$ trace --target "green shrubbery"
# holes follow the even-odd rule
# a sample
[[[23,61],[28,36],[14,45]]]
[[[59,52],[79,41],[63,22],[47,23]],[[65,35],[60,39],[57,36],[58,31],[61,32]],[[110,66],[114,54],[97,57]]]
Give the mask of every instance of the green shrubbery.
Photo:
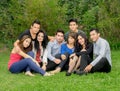
[[[55,31],[59,28],[65,29],[65,25],[63,24],[66,24],[64,16],[64,8],[62,8],[58,7],[57,2],[58,1],[50,0],[34,0],[28,1],[30,0],[2,0],[4,1],[0,2],[0,41],[6,43],[4,44],[8,44],[10,48],[11,47],[13,43],[17,38],[19,34],[29,28],[31,24],[35,19],[39,19],[41,21],[41,25],[42,29],[44,29],[49,35],[53,35]]]
[[[77,20],[78,18],[80,25],[81,23],[84,28],[84,32],[85,30],[88,34],[89,29],[95,27],[99,29],[101,33],[101,37],[102,36],[107,39],[110,43],[110,44],[113,49],[117,49],[120,48],[120,40],[119,42],[120,36],[120,8],[119,6],[120,0],[93,0],[95,1],[89,0],[59,0],[59,4],[61,7],[65,7],[67,8],[66,13],[66,20],[68,20],[72,17],[77,18]]]
[[[101,35],[105,38],[110,42],[112,48],[116,49],[120,48],[120,41],[119,43],[120,35],[120,25],[119,27],[120,21],[120,10],[119,5],[120,1],[118,0],[93,0],[95,1],[89,0],[29,0],[1,0],[0,5],[0,41],[3,42],[11,47],[13,43],[17,38],[18,35],[22,32],[29,28],[31,24],[34,19],[39,19],[41,22],[42,29],[44,29],[49,35],[53,35],[55,31],[59,28],[60,28],[66,31],[68,30],[68,26],[67,21],[71,18],[77,18],[80,24],[80,29],[82,25],[82,27],[84,31],[88,33],[89,29],[95,27],[99,28],[101,32]]]

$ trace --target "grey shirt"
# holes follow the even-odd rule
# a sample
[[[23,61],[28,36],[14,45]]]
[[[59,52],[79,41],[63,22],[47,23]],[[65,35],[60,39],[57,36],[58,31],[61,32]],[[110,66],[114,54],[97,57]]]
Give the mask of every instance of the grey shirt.
[[[65,36],[65,40],[67,40],[68,36],[71,31],[67,31],[69,32],[66,32],[64,38]],[[78,30],[77,34],[78,33],[84,33],[84,34],[86,33],[81,30]]]
[[[55,55],[60,53],[61,46],[64,42],[63,41],[60,45],[57,41],[58,40],[54,40],[52,43],[51,40],[48,44],[47,48],[48,52],[47,57],[49,60],[54,61],[55,59]]]
[[[100,61],[100,59],[104,57],[107,58],[108,61],[111,66],[112,66],[111,59],[111,53],[109,43],[104,39],[100,37],[97,41],[97,42],[94,43],[94,48],[93,48],[95,59],[90,63],[93,67],[94,66]]]

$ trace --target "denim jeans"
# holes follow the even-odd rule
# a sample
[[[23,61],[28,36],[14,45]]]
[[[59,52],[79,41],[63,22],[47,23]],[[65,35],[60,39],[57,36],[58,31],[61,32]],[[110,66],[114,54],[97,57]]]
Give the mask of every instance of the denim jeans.
[[[29,58],[25,58],[21,60],[20,61],[13,64],[11,66],[9,70],[10,72],[15,73],[19,73],[23,71],[28,71],[32,70],[43,75],[46,73],[44,70],[39,67]],[[34,57],[34,54],[31,50],[29,53],[28,51],[28,55],[31,55],[29,56]]]

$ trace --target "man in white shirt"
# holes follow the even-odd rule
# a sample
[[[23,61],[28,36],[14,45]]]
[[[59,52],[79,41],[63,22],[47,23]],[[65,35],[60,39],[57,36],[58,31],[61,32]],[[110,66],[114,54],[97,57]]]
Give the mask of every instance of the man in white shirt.
[[[107,73],[111,71],[112,64],[111,59],[111,53],[109,43],[104,39],[100,37],[100,34],[98,29],[91,29],[90,32],[90,37],[93,42],[94,46],[93,48],[94,60],[85,68],[83,72],[77,72],[77,74],[81,75],[85,74],[89,72],[93,72],[91,73],[96,72],[106,72]]]

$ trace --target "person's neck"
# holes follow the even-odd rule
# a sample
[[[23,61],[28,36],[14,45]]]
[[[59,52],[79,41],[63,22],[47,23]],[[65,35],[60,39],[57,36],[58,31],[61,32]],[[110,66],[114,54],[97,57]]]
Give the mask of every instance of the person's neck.
[[[100,38],[99,36],[98,38],[95,42],[96,44],[97,42]]]
[[[39,46],[42,46],[42,42],[39,42]]]
[[[73,32],[77,33],[78,31],[78,29],[74,30]]]
[[[32,29],[30,29],[30,33],[33,39],[36,37],[36,34],[32,32]]]
[[[39,42],[39,48],[42,49],[42,42]]]
[[[84,50],[86,48],[85,44],[83,44],[82,47]]]
[[[69,43],[67,44],[69,48],[73,48],[74,46],[74,44],[73,43]]]
[[[61,44],[63,42],[58,42],[58,44]]]

